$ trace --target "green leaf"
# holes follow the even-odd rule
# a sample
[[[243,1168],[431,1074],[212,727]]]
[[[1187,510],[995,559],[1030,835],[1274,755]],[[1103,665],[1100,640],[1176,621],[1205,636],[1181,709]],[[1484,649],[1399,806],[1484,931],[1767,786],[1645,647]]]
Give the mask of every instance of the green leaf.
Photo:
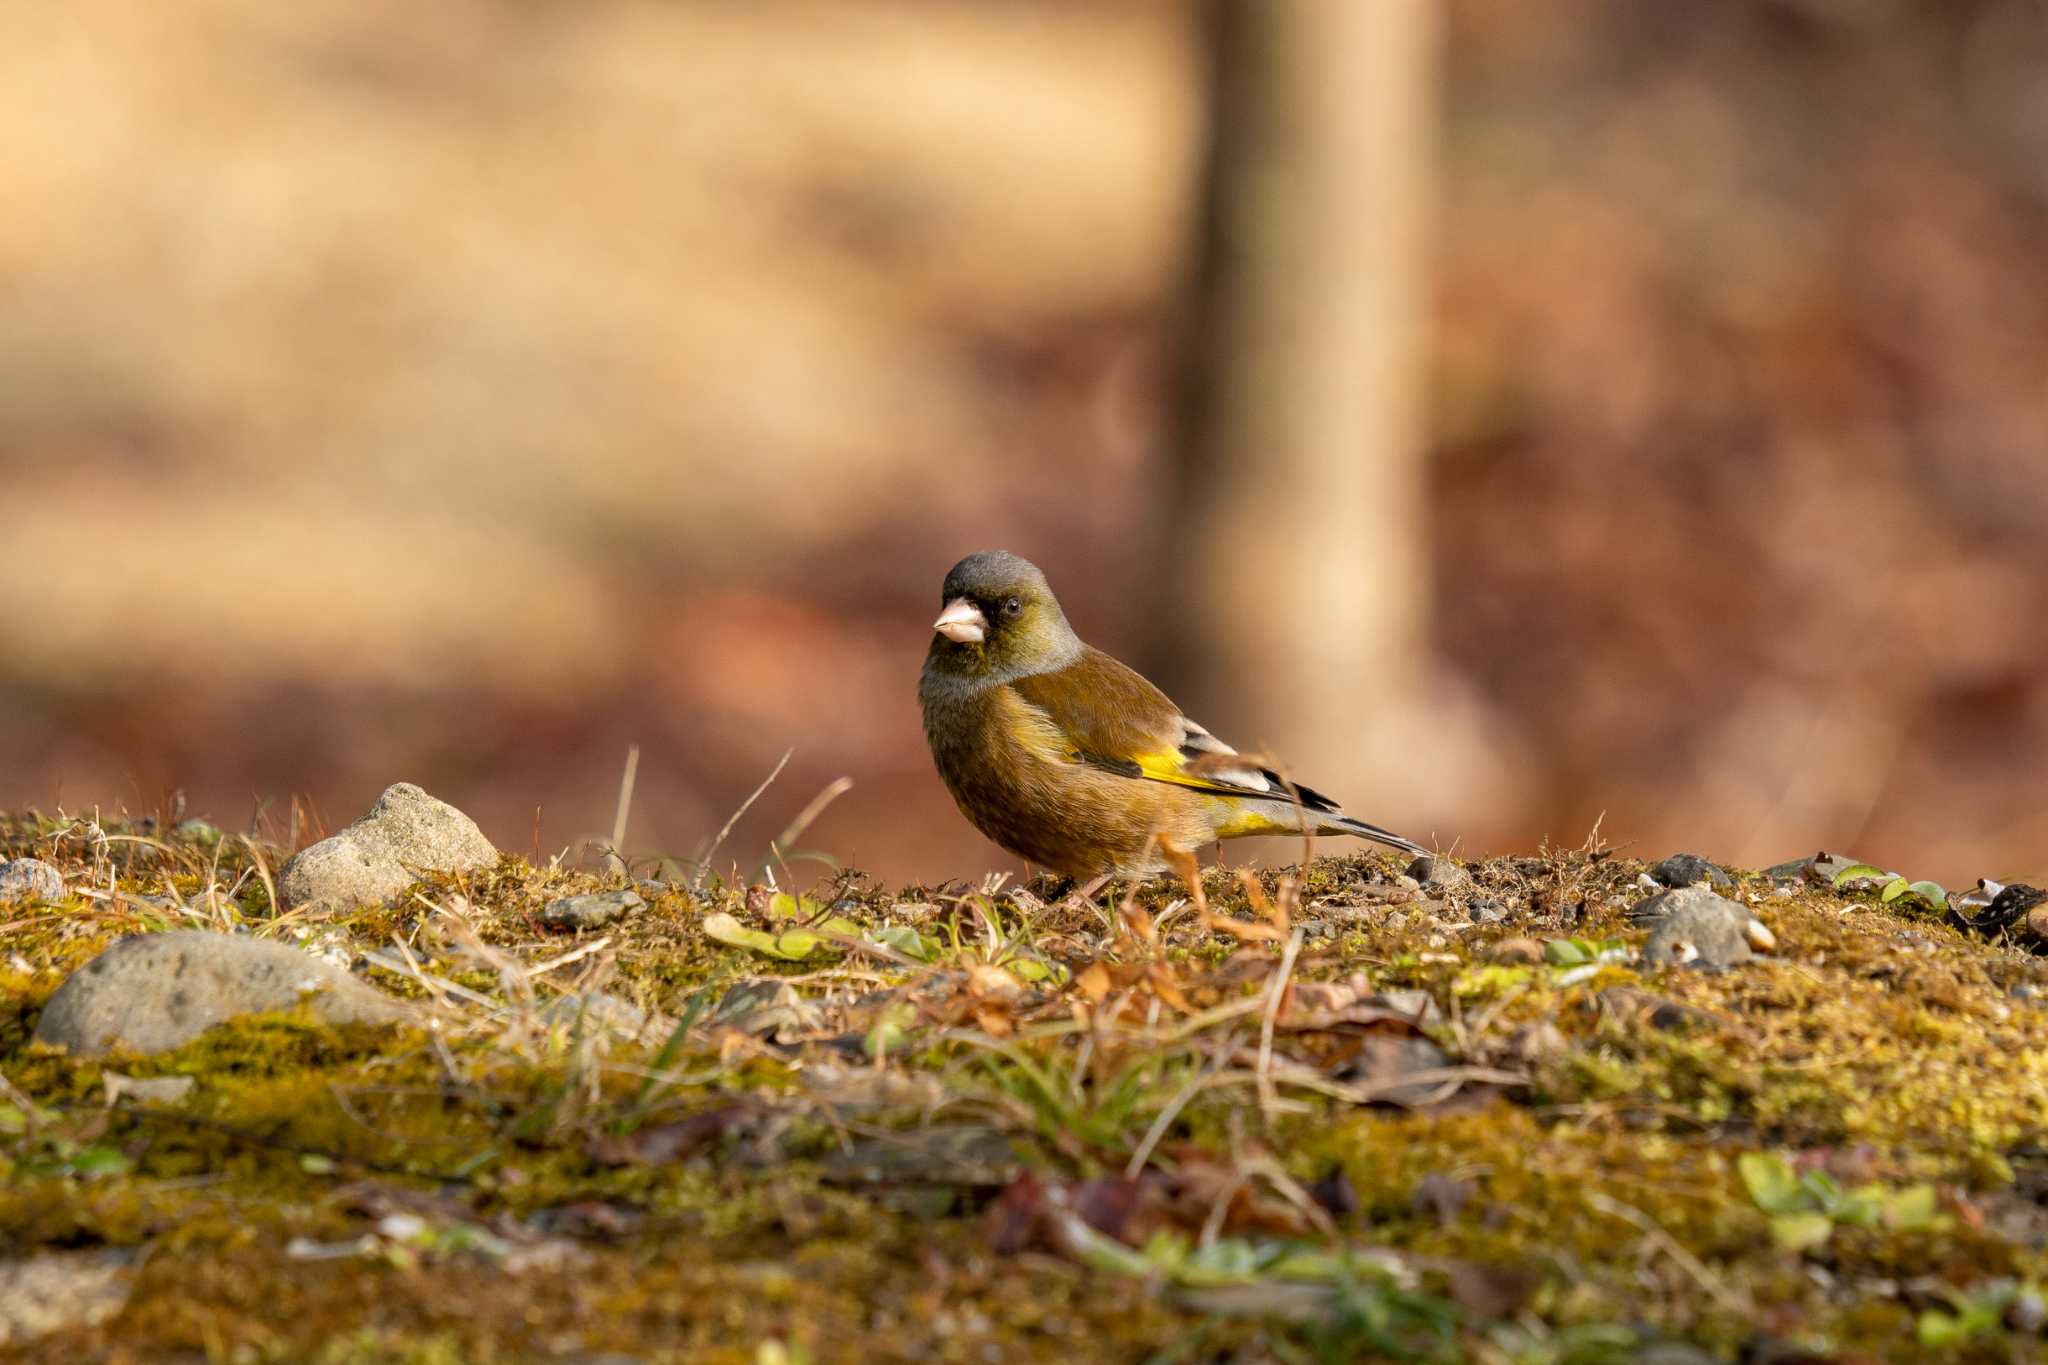
[[[937,956],[940,946],[938,942],[918,934],[916,930],[906,925],[885,925],[868,931],[866,936],[871,940],[921,962],[930,962]]]
[[[1801,1251],[1825,1244],[1831,1237],[1834,1225],[1826,1213],[1816,1212],[1779,1214],[1769,1220],[1774,1243],[1781,1249],[1789,1251]]]
[[[800,962],[820,940],[816,935],[804,930],[790,930],[778,935],[748,928],[729,914],[721,912],[706,917],[702,927],[707,936],[727,945],[744,948],[783,960]]]
[[[908,1026],[916,1020],[915,1008],[905,1004],[897,1004],[882,1010],[863,1038],[863,1050],[870,1059],[880,1060],[901,1048],[907,1038]]]
[[[1910,890],[1912,885],[1904,876],[1897,876],[1883,888],[1879,897],[1880,903],[1887,904],[1891,903]]]
[[[771,896],[765,914],[772,921],[782,921],[795,920],[808,921],[819,915],[823,907],[818,901],[808,896],[797,897],[785,892],[778,892]]]
[[[1971,1334],[1969,1328],[1959,1317],[1937,1309],[1927,1309],[1919,1315],[1916,1325],[1916,1335],[1919,1345],[1933,1349],[1953,1348],[1963,1343]]]
[[[1054,975],[1054,971],[1044,963],[1030,958],[1015,958],[1002,963],[1004,967],[1021,980],[1027,983],[1034,983],[1047,980]]]
[[[131,1168],[132,1164],[127,1156],[115,1149],[102,1146],[92,1146],[79,1151],[68,1163],[71,1172],[79,1176],[94,1177],[126,1174]]]
[[[1924,880],[1911,883],[1908,890],[1926,901],[1929,906],[1937,910],[1945,909],[1947,905],[1947,893],[1939,883]]]
[[[1853,881],[1862,880],[1877,882],[1885,882],[1897,875],[1893,873],[1867,864],[1858,863],[1835,874],[1832,884],[1838,889]]]
[[[1812,1197],[1784,1158],[1774,1153],[1745,1153],[1737,1159],[1738,1171],[1754,1203],[1765,1212],[1776,1214],[1800,1212],[1813,1207]]]
[[[1591,961],[1591,955],[1578,941],[1570,939],[1547,940],[1544,949],[1545,962],[1555,966],[1574,966],[1583,965]]]
[[[1893,1228],[1904,1229],[1926,1228],[1935,1224],[1939,1216],[1936,1192],[1931,1184],[1922,1183],[1903,1188],[1889,1194],[1884,1202],[1883,1211],[1884,1221]]]

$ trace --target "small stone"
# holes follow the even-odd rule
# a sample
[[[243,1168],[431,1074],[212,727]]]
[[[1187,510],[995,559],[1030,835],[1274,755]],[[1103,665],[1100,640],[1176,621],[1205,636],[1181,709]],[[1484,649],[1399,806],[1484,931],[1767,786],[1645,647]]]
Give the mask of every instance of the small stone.
[[[1544,961],[1544,945],[1535,939],[1524,937],[1512,937],[1495,942],[1487,955],[1492,962],[1505,965],[1533,965]]]
[[[1468,914],[1474,923],[1499,923],[1508,917],[1508,909],[1497,900],[1482,897],[1474,900],[1468,908]]]
[[[2005,1325],[2014,1332],[2030,1335],[2040,1335],[2048,1324],[2048,1304],[2040,1290],[2022,1288],[2007,1305],[2004,1314]]]
[[[1473,880],[1470,871],[1450,859],[1439,855],[1424,855],[1414,860],[1406,870],[1406,874],[1417,881],[1420,887],[1436,891],[1450,891],[1471,885]]]
[[[2032,1004],[2048,1003],[2048,991],[2042,987],[2031,983],[2020,983],[2012,986],[2008,993],[2013,999]]]
[[[2024,920],[2026,933],[2038,942],[2048,943],[2048,905],[2039,905],[2028,911]]]
[[[0,1261],[0,1346],[19,1346],[59,1331],[95,1327],[112,1319],[128,1301],[133,1253],[117,1250],[48,1252],[23,1258]]]
[[[147,1078],[136,1078],[105,1070],[101,1076],[106,1102],[110,1107],[125,1099],[139,1101],[146,1104],[174,1106],[183,1102],[196,1086],[195,1078],[188,1075]]]
[[[648,1032],[651,1025],[670,1026],[666,1017],[651,1014],[629,1001],[610,993],[595,991],[561,997],[541,1009],[540,1018],[545,1026],[567,1025],[573,1029],[580,1019],[585,1027],[600,1027],[629,1038],[638,1039]]]
[[[198,930],[136,935],[118,941],[75,972],[54,992],[37,1023],[36,1040],[84,1055],[97,1055],[117,1048],[146,1054],[179,1047],[213,1026],[239,1016],[291,1009],[305,1001],[317,1017],[330,1024],[394,1022],[409,1013],[404,1005],[325,962],[279,942]]]
[[[1697,886],[1664,891],[1641,902],[1629,912],[1634,923],[1655,925],[1642,951],[1642,963],[1649,967],[1677,964],[1719,969],[1749,961],[1752,956],[1748,927],[1752,919],[1746,907]]]
[[[367,814],[335,835],[306,847],[285,863],[277,879],[284,900],[293,908],[313,904],[336,907],[388,902],[428,872],[457,873],[483,870],[495,864],[499,854],[467,815],[407,782],[388,786]]]
[[[1758,952],[1770,952],[1776,949],[1776,939],[1771,930],[1759,920],[1753,917],[1748,920],[1745,931],[1747,941],[1752,949]]]
[[[1569,1051],[1570,1045],[1568,1037],[1548,1020],[1522,1027],[1509,1037],[1507,1047],[1509,1055],[1525,1065],[1537,1065],[1559,1058]]]
[[[594,929],[613,922],[644,907],[647,902],[636,890],[616,891],[563,897],[548,903],[540,913],[541,922],[551,927],[579,930]]]
[[[1421,890],[1421,882],[1415,878],[1404,873],[1397,876],[1393,882],[1394,887],[1407,892],[1413,892]]]
[[[220,829],[207,821],[195,818],[182,821],[171,830],[173,838],[209,849],[221,843],[223,835]]]
[[[1664,887],[1678,888],[1706,882],[1715,886],[1728,887],[1733,885],[1732,879],[1716,865],[1694,854],[1682,853],[1664,859],[1650,869],[1650,876]]]
[[[65,885],[62,873],[49,863],[32,857],[0,862],[0,906],[32,901],[54,902],[63,899]]]

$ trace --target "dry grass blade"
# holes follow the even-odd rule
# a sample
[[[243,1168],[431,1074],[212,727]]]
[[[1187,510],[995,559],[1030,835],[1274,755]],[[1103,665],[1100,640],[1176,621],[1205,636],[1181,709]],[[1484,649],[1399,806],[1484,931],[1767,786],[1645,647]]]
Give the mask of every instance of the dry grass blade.
[[[1744,1297],[1733,1292],[1695,1256],[1652,1219],[1640,1210],[1595,1190],[1587,1190],[1585,1194],[1586,1203],[1597,1210],[1628,1223],[1668,1256],[1704,1291],[1730,1313],[1746,1320],[1755,1317],[1755,1306]]]
[[[844,794],[853,784],[851,778],[843,776],[836,779],[819,792],[785,828],[774,842],[778,849],[789,849],[838,797]]]
[[[623,847],[628,820],[634,794],[640,754],[639,745],[629,746],[622,775],[610,840],[607,864],[614,873],[623,874],[626,870],[626,863],[620,851]]]
[[[706,851],[691,884],[693,891],[701,891],[705,877],[717,852],[738,822],[787,766],[794,752],[792,747],[786,751],[770,773],[739,806],[721,828]]]
[[[275,882],[262,851],[255,841],[246,835],[238,835],[251,856],[255,870],[266,891],[269,902],[271,916],[275,917],[284,911],[279,900]]]
[[[1277,1094],[1272,1083],[1273,1042],[1277,1016],[1304,939],[1304,931],[1296,929],[1288,938],[1279,963],[1270,980],[1263,1005],[1257,1065],[1258,1093],[1262,1111],[1270,1122]]]

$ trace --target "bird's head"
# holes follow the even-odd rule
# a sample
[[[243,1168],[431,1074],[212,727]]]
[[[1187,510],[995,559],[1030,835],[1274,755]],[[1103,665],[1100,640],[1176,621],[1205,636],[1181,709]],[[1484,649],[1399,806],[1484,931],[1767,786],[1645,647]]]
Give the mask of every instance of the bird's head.
[[[936,632],[929,658],[930,665],[943,671],[963,675],[1023,676],[1062,666],[1078,656],[1081,646],[1039,568],[1006,551],[987,551],[968,556],[948,571],[942,590],[942,612],[933,626]]]

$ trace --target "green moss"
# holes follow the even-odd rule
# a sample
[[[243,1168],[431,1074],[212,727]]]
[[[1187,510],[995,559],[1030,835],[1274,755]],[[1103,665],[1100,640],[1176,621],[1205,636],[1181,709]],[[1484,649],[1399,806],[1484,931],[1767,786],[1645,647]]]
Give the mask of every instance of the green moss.
[[[0,1251],[12,1256],[99,1244],[147,1248],[128,1308],[107,1327],[58,1333],[25,1356],[430,1362],[616,1350],[651,1360],[754,1360],[765,1343],[828,1360],[851,1340],[871,1359],[1135,1359],[1184,1338],[1212,1357],[1312,1350],[1316,1330],[1178,1309],[1148,1286],[1046,1254],[996,1256],[984,1220],[992,1191],[943,1164],[852,1184],[831,1163],[844,1144],[897,1139],[913,1148],[926,1123],[990,1126],[1054,1179],[1118,1173],[1173,1097],[1209,1068],[1254,1066],[1256,1015],[1154,1045],[1089,1033],[1057,992],[1024,992],[1020,1036],[1003,1051],[978,1041],[965,980],[979,947],[921,969],[829,950],[786,964],[713,943],[697,927],[712,911],[747,916],[738,888],[669,892],[608,930],[595,985],[675,1015],[746,977],[792,977],[812,1004],[850,1010],[800,1045],[702,1028],[662,1059],[674,1083],[647,1086],[657,1047],[468,1014],[437,1031],[321,1028],[302,1014],[240,1021],[159,1058],[71,1059],[30,1044],[35,1017],[62,977],[118,935],[161,926],[146,909],[78,898],[0,923],[0,1070],[35,1110],[0,1123]],[[2042,974],[2013,948],[1960,935],[1926,915],[1810,891],[1756,903],[1780,942],[1776,955],[1720,976],[1604,963],[1588,973],[1490,960],[1501,938],[1640,940],[1624,918],[1642,865],[1583,852],[1473,864],[1474,887],[1441,898],[1390,888],[1393,858],[1355,854],[1309,867],[1302,894],[1318,928],[1295,965],[1296,980],[1424,989],[1444,1013],[1431,1035],[1460,1062],[1526,1070],[1530,1083],[1489,1101],[1404,1114],[1285,1092],[1303,1111],[1264,1116],[1248,1083],[1193,1094],[1156,1135],[1153,1164],[1274,1160],[1302,1186],[1341,1172],[1360,1203],[1338,1236],[1425,1259],[1533,1270],[1535,1296],[1516,1325],[1469,1316],[1458,1349],[1501,1359],[1617,1359],[1650,1329],[1731,1353],[1758,1331],[1882,1357],[1913,1337],[1914,1313],[1895,1286],[1926,1275],[1961,1291],[1991,1276],[2048,1279],[2042,1219],[2009,1185],[2048,1136],[2048,1062],[2039,1013],[2010,1001],[2006,986]],[[1938,1227],[1842,1227],[1818,1250],[1782,1253],[1734,1170],[1737,1156],[1762,1147],[1894,1185],[1931,1180],[1948,1190]],[[536,912],[552,896],[618,885],[618,879],[507,858],[483,873],[422,886],[426,900],[467,899],[464,921],[487,950],[528,965],[590,940],[544,934]],[[110,864],[75,827],[0,818],[0,848],[51,855],[135,895],[196,887],[217,851],[184,846]],[[1166,968],[1196,1010],[1264,997],[1280,948],[1203,934],[1184,912],[1167,932]],[[417,900],[325,918],[315,927],[364,948],[403,938],[427,972],[497,995],[504,979]],[[1129,954],[1104,910],[1025,893],[993,898],[1003,930],[1071,969]],[[978,945],[982,918],[941,891],[886,892],[853,876],[820,894],[858,924],[898,921],[910,899]],[[879,1072],[863,1055],[856,993],[911,982],[905,1040]],[[183,1104],[104,1107],[107,1072],[195,1078]],[[820,1101],[823,1078],[852,1076],[901,1082],[900,1095]],[[436,1231],[417,1244],[377,1240],[380,1217],[413,1209]],[[1254,916],[1233,871],[1204,879],[1220,913]],[[1340,1056],[1350,1034],[1280,1044],[1304,1060]],[[289,1246],[345,1247],[368,1235],[372,1254],[292,1260]],[[1564,1044],[1524,1061],[1513,1040],[1542,1025]],[[1464,911],[1481,894],[1509,909],[1507,923],[1478,927]],[[1184,893],[1163,881],[1134,892],[1157,915]],[[660,1153],[662,1132],[695,1121],[710,1135]],[[269,908],[259,890],[233,911],[264,932]],[[218,863],[239,877],[248,849],[227,838]],[[1982,1349],[2024,1352],[2001,1332]]]

